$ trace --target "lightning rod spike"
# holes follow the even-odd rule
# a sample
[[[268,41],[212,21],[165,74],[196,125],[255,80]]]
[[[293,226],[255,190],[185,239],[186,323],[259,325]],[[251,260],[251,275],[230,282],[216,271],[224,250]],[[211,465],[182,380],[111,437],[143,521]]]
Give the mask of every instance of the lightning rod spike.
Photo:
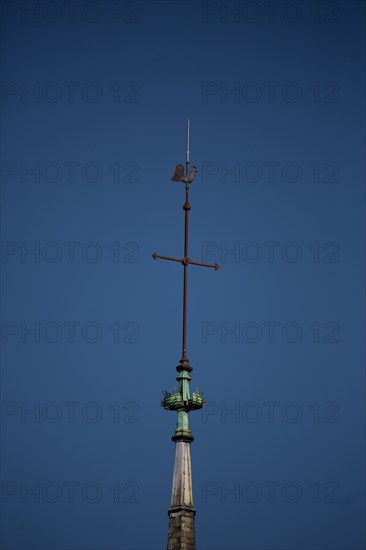
[[[190,120],[188,115],[187,122],[187,139],[186,158],[186,175],[188,175],[188,170],[190,162]]]

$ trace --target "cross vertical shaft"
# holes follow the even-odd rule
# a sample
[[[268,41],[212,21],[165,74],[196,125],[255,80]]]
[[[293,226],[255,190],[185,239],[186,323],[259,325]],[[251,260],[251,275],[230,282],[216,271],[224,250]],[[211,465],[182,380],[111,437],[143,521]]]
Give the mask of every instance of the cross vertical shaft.
[[[186,353],[186,349],[187,317],[187,302],[188,280],[188,263],[184,263],[183,300],[183,328],[182,351],[182,361],[187,359]],[[189,220],[189,211],[191,207],[189,203],[189,187],[186,183],[186,199],[185,203],[183,207],[185,211],[185,225],[184,248],[184,258],[188,258],[188,242]]]

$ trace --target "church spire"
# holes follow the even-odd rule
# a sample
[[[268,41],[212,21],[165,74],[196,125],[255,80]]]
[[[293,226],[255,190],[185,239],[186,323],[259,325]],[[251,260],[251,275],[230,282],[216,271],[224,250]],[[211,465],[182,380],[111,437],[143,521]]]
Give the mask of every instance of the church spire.
[[[183,265],[183,297],[182,352],[180,363],[176,368],[177,372],[178,389],[171,393],[163,392],[164,396],[161,403],[165,410],[177,411],[177,426],[172,438],[175,443],[175,455],[171,502],[168,512],[169,521],[167,550],[195,550],[195,529],[194,520],[196,511],[193,505],[192,478],[190,451],[190,445],[194,438],[189,428],[188,413],[193,410],[201,409],[204,403],[203,396],[198,389],[191,394],[190,385],[192,368],[187,357],[187,304],[188,282],[188,268],[190,264],[218,269],[218,264],[210,264],[189,259],[188,232],[189,211],[192,209],[189,200],[190,185],[194,180],[197,170],[194,165],[190,171],[190,122],[188,117],[187,122],[186,162],[185,170],[182,164],[177,164],[172,181],[185,183],[185,201],[183,208],[185,214],[184,235],[184,254],[182,258],[152,254],[153,260],[160,259],[178,262]]]

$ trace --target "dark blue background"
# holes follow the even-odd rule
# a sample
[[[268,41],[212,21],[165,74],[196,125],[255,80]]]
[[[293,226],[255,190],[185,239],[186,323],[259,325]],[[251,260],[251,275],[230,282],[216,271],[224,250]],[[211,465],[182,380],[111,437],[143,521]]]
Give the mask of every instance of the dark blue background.
[[[177,419],[159,407],[162,389],[172,390],[181,346],[182,269],[178,264],[151,260],[151,253],[182,255],[184,189],[169,180],[176,164],[184,161],[186,116],[191,115],[191,160],[199,169],[191,194],[190,257],[222,264],[219,271],[190,267],[188,355],[194,368],[192,386],[205,390],[207,409],[189,416],[193,434],[192,461],[198,549],[359,550],[365,546],[364,433],[364,2],[276,2],[271,10],[266,2],[108,2],[76,2],[72,13],[66,2],[27,2],[2,2],[2,281],[2,543],[4,550],[158,549],[166,546],[174,447],[170,439]],[[77,323],[73,339],[68,331],[69,322]],[[268,323],[276,323],[272,338]],[[276,167],[271,180],[268,164]],[[33,326],[39,334],[25,334]],[[67,490],[74,483],[74,499]],[[237,175],[226,173],[236,165]],[[74,162],[74,177],[67,171]]]

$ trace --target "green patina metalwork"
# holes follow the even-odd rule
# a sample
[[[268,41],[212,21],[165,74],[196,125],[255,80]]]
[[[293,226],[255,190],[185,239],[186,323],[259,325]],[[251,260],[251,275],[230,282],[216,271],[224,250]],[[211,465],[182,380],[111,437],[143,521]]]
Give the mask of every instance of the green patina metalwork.
[[[202,408],[204,403],[203,393],[196,389],[191,396],[189,384],[191,380],[190,372],[192,368],[188,363],[177,366],[178,373],[177,380],[179,384],[178,391],[175,387],[172,393],[163,390],[163,397],[161,404],[164,409],[178,412],[177,424],[175,432],[172,439],[176,441],[180,439],[187,440],[194,440],[189,427],[188,413],[193,410],[198,410]]]
[[[190,377],[189,372],[184,369],[182,369],[179,374],[177,378],[177,380],[180,384],[180,392],[182,396],[183,401],[189,401],[190,399],[190,395],[189,382],[191,379],[191,375]]]
[[[184,400],[182,395],[180,392],[170,393],[166,391],[162,391],[164,396],[160,404],[167,410],[172,410],[177,411],[182,408],[188,412],[192,410],[197,410],[203,408],[204,402],[203,393],[196,391],[193,393],[191,398]]]

